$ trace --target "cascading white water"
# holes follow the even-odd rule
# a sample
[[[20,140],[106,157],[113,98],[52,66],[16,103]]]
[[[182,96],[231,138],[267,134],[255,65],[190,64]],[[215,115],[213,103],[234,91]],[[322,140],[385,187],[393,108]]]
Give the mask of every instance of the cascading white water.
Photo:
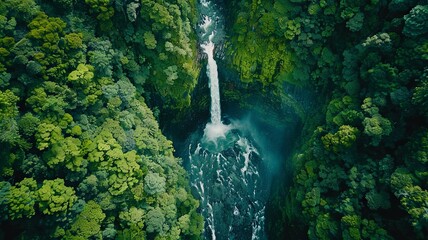
[[[215,45],[214,40],[218,26],[217,26],[217,19],[213,19],[217,15],[213,14],[210,16],[207,15],[203,17],[203,22],[200,27],[203,32],[202,35],[202,39],[206,39],[206,35],[209,38],[201,44],[201,47],[206,54],[208,58],[207,67],[207,74],[209,79],[209,83],[211,100],[211,110],[210,108],[211,117],[210,122],[206,126],[204,132],[204,136],[206,140],[210,141],[215,143],[219,138],[225,138],[227,133],[230,129],[230,127],[222,123],[221,118],[220,92],[219,87],[218,73],[217,64],[214,58],[214,53]],[[211,7],[212,9],[211,3],[203,0],[201,2],[202,7],[208,9],[212,14]]]
[[[214,48],[215,46],[212,40],[214,36],[215,32],[214,30],[209,37],[209,41],[201,45],[202,48],[207,55],[208,55],[207,74],[209,76],[210,82],[209,87],[210,85],[211,105],[211,123],[215,125],[221,124],[221,114],[220,99],[219,86],[218,75],[217,64],[214,58]]]
[[[203,15],[200,26],[201,32],[199,36],[202,43],[201,48],[207,56],[207,74],[209,81],[211,100],[211,120],[206,125],[203,136],[200,142],[189,146],[190,176],[193,189],[199,196],[202,213],[205,219],[205,239],[264,239],[264,211],[265,195],[266,188],[261,177],[262,158],[257,150],[248,139],[241,135],[241,131],[246,132],[242,127],[232,124],[224,125],[221,118],[220,94],[217,64],[214,58],[214,53],[217,35],[222,31],[221,21],[217,15],[214,4],[205,0],[200,0],[200,10]]]

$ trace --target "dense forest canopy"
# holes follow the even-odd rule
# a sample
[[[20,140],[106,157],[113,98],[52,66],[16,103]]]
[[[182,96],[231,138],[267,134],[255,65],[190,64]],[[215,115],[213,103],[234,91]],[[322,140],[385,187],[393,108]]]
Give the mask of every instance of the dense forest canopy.
[[[193,27],[196,23],[196,10],[194,1],[50,0],[43,1],[27,0],[5,0],[0,2],[0,156],[0,208],[1,224],[0,239],[44,239],[48,238],[67,239],[166,239],[199,238],[203,228],[203,218],[197,213],[198,203],[191,194],[186,172],[181,166],[181,160],[174,157],[172,143],[163,136],[153,113],[146,105],[146,99],[162,101],[163,105],[178,108],[189,104],[191,91],[195,85],[199,69],[196,60],[196,47]]]
[[[232,25],[229,31],[228,51],[231,63],[241,74],[242,81],[255,82],[267,89],[281,89],[285,82],[313,89],[322,105],[304,120],[305,127],[293,158],[293,178],[290,188],[284,184],[273,191],[271,197],[269,233],[271,238],[278,239],[292,235],[296,238],[307,237],[311,239],[422,239],[428,235],[428,166],[427,155],[428,53],[428,5],[427,1],[407,0],[337,1],[329,0],[313,1],[297,0],[255,1],[228,1],[226,9],[228,22]]]
[[[162,134],[157,120],[159,115],[178,114],[190,107],[201,68],[198,60],[197,35],[198,14],[196,0],[1,0],[0,5],[0,239],[197,239],[202,237],[204,221],[198,210],[199,203],[192,195],[182,160],[175,157],[172,142]],[[275,177],[268,204],[266,230],[270,239],[424,239],[428,234],[428,2],[424,0],[239,0],[218,2],[225,19],[224,63],[241,77],[239,87],[227,89],[225,96],[239,100],[249,108],[253,108],[238,91],[262,91],[279,108],[285,102],[286,86],[290,85],[311,91],[319,103],[309,109],[296,107],[303,127],[295,143],[292,157],[283,156],[282,162],[292,161],[289,177]],[[286,98],[296,106],[298,101]]]

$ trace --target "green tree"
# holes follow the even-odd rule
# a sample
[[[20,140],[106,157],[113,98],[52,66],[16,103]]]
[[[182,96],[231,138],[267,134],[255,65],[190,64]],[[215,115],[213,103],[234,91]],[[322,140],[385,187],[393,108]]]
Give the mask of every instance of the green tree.
[[[41,123],[38,127],[35,135],[37,143],[37,146],[39,150],[43,150],[56,143],[63,140],[63,138],[61,130],[59,127],[49,123]]]
[[[34,178],[43,178],[48,176],[48,167],[44,161],[38,156],[33,154],[28,154],[22,162],[22,164],[20,167],[23,172],[24,173],[28,176],[30,176]]]
[[[42,186],[37,190],[39,209],[45,214],[51,215],[53,214],[66,213],[71,207],[77,199],[74,189],[72,187],[68,187],[64,185],[64,180],[59,178],[53,180],[44,180]]]
[[[402,189],[395,195],[400,198],[400,201],[405,210],[408,212],[411,218],[412,225],[417,229],[422,229],[428,226],[428,213],[427,215],[428,207],[428,191],[423,189],[419,186],[409,186]]]
[[[328,214],[322,214],[317,217],[316,224],[312,229],[311,227],[310,233],[309,235],[311,239],[331,239],[332,237],[337,236],[338,230],[338,226],[336,222],[332,220],[331,216]]]
[[[350,30],[353,32],[357,32],[360,31],[363,26],[364,18],[364,14],[360,12],[356,14],[353,17],[347,21],[346,26]]]
[[[30,20],[39,12],[40,8],[36,3],[34,0],[5,0],[4,4],[4,8],[8,10],[12,16],[16,17],[19,20],[24,21],[28,21]]]
[[[20,182],[10,188],[9,193],[7,197],[8,201],[9,216],[11,220],[23,218],[31,218],[35,213],[34,205],[35,205],[37,198],[36,193],[37,187],[37,183],[34,179],[30,178],[25,178]]]
[[[77,189],[78,191],[83,193],[86,196],[94,196],[98,194],[98,185],[99,185],[97,176],[95,175],[89,175],[91,176],[87,176],[79,185]]]
[[[161,209],[157,208],[155,208],[150,210],[149,210],[146,215],[146,231],[150,233],[156,232],[158,233],[162,233],[163,231],[163,226],[165,222],[165,218],[164,214]]]
[[[389,209],[391,205],[390,204],[389,197],[388,193],[387,193],[383,191],[379,192],[375,190],[371,190],[373,191],[368,192],[365,197],[366,198],[368,207],[373,210],[376,210],[380,208],[385,209]]]
[[[97,15],[97,19],[101,21],[106,21],[110,19],[114,14],[114,10],[111,4],[110,0],[85,0],[85,3],[89,5],[92,11],[99,15]]]
[[[89,83],[89,81],[91,81],[94,76],[93,70],[94,70],[92,66],[91,65],[79,64],[76,70],[71,72],[68,76],[68,80],[71,82],[76,82],[84,85]]]
[[[357,138],[358,132],[359,132],[357,128],[347,125],[342,125],[337,132],[333,134],[329,133],[322,137],[321,139],[326,149],[331,150],[335,151],[333,152],[338,152],[339,150],[348,148],[352,146],[355,142]]]
[[[115,51],[112,47],[111,41],[107,40],[96,39],[96,40],[90,42],[88,47],[91,49],[88,53],[89,59],[90,64],[94,67],[97,74],[102,77],[111,77],[113,73],[113,66],[112,62],[117,53]]]
[[[416,37],[420,35],[424,34],[428,32],[428,5],[416,5],[410,12],[410,13],[404,16],[405,24],[403,30],[403,34],[410,37]]]
[[[72,224],[69,230],[66,231],[65,239],[87,239],[91,237],[101,237],[101,224],[106,216],[103,212],[100,206],[95,202],[91,200],[87,202],[83,209],[83,211],[77,216],[75,220]]]
[[[18,114],[18,109],[16,106],[16,104],[19,99],[13,92],[9,90],[3,91],[0,90],[0,120],[2,121],[8,118],[13,118],[17,116]]]
[[[151,195],[157,194],[165,192],[165,178],[159,175],[159,173],[156,173],[150,172],[145,176],[144,181],[144,188],[145,192]]]
[[[144,224],[145,216],[144,218],[145,212],[143,209],[135,208],[137,207],[132,207],[127,211],[120,212],[119,217],[119,218],[121,221],[121,225],[125,228],[132,226],[136,226],[140,228],[141,230],[144,226]]]
[[[379,109],[373,102],[371,98],[365,98],[362,106],[361,107],[363,110],[369,117],[364,118],[363,122],[364,128],[364,133],[371,137],[371,144],[374,146],[378,146],[383,136],[388,136],[392,131],[392,125],[390,121],[379,114]]]
[[[341,221],[343,230],[342,235],[343,239],[353,239],[358,240],[356,239],[361,239],[360,227],[361,221],[360,217],[356,215],[349,215],[342,217]]]
[[[147,48],[150,49],[155,49],[156,47],[157,42],[155,38],[155,35],[151,32],[145,32],[143,38],[144,38],[144,42]]]

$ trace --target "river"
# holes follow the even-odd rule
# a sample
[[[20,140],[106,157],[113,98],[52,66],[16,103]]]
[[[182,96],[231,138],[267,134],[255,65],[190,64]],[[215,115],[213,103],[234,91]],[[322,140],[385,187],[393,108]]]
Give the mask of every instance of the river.
[[[200,201],[201,212],[205,219],[204,238],[209,239],[243,239],[265,239],[264,225],[265,221],[265,205],[269,187],[263,176],[267,172],[263,156],[251,135],[247,125],[238,120],[228,120],[226,125],[223,121],[221,114],[220,93],[217,64],[215,58],[215,46],[221,41],[223,28],[221,16],[216,5],[212,2],[201,0],[199,4],[200,12],[200,29],[199,33],[200,47],[207,56],[207,74],[209,82],[211,101],[210,113],[211,117],[197,141],[192,142],[188,148],[188,156],[190,164],[190,177],[192,189]]]

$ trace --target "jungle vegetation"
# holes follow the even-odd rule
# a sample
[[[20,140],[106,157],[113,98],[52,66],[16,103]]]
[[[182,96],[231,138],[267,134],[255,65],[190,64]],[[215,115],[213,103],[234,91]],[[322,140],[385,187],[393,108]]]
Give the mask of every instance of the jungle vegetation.
[[[197,11],[196,0],[1,0],[0,9],[0,239],[199,239],[203,230],[203,220],[198,211],[198,202],[190,192],[190,186],[181,160],[175,157],[172,142],[162,134],[157,120],[159,115],[189,108],[200,71],[196,39]],[[291,160],[284,155],[283,162],[292,161],[289,180],[277,177],[272,188],[267,214],[267,231],[269,239],[424,239],[428,234],[428,2],[424,0],[245,0],[221,1],[226,24],[225,63],[239,74],[242,88],[272,93],[272,101],[281,103],[285,84],[311,90],[319,104],[306,112],[299,112],[303,128],[295,143]]]
[[[193,27],[196,23],[195,1],[177,1],[145,0],[137,1],[115,0],[1,0],[0,5],[0,232],[0,239],[199,239],[203,228],[203,219],[197,211],[199,202],[192,196],[186,173],[179,159],[175,157],[172,143],[161,133],[156,117],[160,110],[151,111],[145,103],[161,101],[164,108],[180,108],[189,104],[191,91],[195,85],[199,69],[196,60],[196,39]]]
[[[407,0],[334,1],[330,0],[276,0],[272,1],[254,0],[250,1],[227,1],[226,13],[230,37],[227,43],[230,64],[239,71],[242,81],[260,86],[267,91],[282,91],[284,85],[291,84],[311,89],[321,104],[302,119],[304,126],[292,158],[291,183],[280,182],[272,189],[267,229],[270,238],[275,239],[392,239],[424,239],[428,234],[428,50],[428,5],[427,1]]]

